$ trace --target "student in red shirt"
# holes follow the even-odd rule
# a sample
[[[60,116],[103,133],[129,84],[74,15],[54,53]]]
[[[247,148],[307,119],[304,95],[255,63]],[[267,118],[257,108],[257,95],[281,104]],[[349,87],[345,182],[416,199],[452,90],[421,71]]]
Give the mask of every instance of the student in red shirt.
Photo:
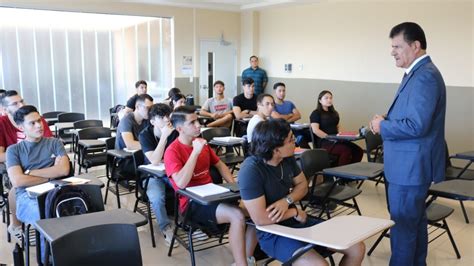
[[[171,117],[172,124],[179,133],[179,137],[168,147],[164,155],[164,159],[167,176],[171,178],[171,182],[175,190],[182,189],[188,187],[211,183],[210,167],[214,166],[225,180],[230,183],[235,182],[228,168],[207,144],[206,140],[197,137],[200,135],[200,125],[198,121],[198,117],[189,107],[183,106],[175,109]],[[255,228],[249,226],[246,231],[245,216],[242,210],[236,205],[232,205],[225,203],[211,205],[205,206],[193,203],[188,211],[193,220],[201,224],[208,224],[210,220],[215,224],[219,224],[230,223],[229,236],[230,245],[236,265],[255,265],[255,260],[252,255],[257,242]],[[179,201],[180,213],[186,209],[188,202],[188,198],[180,196]]]
[[[25,105],[22,97],[14,90],[8,90],[1,94],[0,100],[2,108],[6,115],[0,116],[0,164],[4,164],[6,160],[6,150],[9,146],[17,143],[25,139],[25,135],[21,129],[16,124],[13,119],[14,113],[20,108]],[[9,193],[9,203],[12,214],[16,214],[16,206],[15,189],[13,186]],[[44,137],[52,137],[52,133],[46,121],[42,117],[42,121],[44,130]],[[17,220],[16,215],[12,215],[12,228],[17,228],[22,224]],[[18,238],[18,232],[11,232],[15,238]]]

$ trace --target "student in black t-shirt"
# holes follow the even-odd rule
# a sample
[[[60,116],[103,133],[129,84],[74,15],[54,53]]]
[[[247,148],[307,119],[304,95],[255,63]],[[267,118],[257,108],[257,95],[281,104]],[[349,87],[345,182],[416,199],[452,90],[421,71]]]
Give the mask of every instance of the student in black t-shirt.
[[[338,113],[333,106],[333,96],[330,91],[324,90],[319,94],[318,99],[317,108],[311,113],[310,118],[311,128],[315,138],[317,146],[328,150],[328,152],[338,156],[338,161],[337,165],[344,165],[361,161],[363,154],[363,150],[357,145],[351,142],[333,142],[325,139],[327,135],[337,134],[340,130],[340,118]]]
[[[145,154],[145,162],[148,164],[159,165],[162,161],[165,149],[179,136],[179,133],[171,126],[169,118],[172,109],[167,105],[162,103],[151,105],[148,115],[150,124],[139,134],[139,141],[141,145],[143,153]],[[167,176],[159,177],[149,178],[147,190],[146,192],[158,222],[161,231],[164,237],[166,246],[170,246],[173,234],[173,230],[169,219],[166,212],[165,201],[166,203],[166,186],[172,187]],[[175,248],[178,244],[175,240]]]
[[[305,175],[299,168],[294,157],[295,139],[288,123],[282,119],[270,119],[259,123],[255,128],[253,134],[251,152],[252,156],[245,159],[238,174],[240,191],[243,203],[248,211],[253,222],[257,225],[264,225],[277,224],[294,228],[304,228],[312,226],[322,221],[310,217],[302,210],[297,207],[294,203],[302,199],[308,193],[308,185]],[[257,236],[261,249],[271,257],[283,262],[288,260],[300,249],[305,247],[307,243],[281,236],[257,230]],[[364,244],[360,242],[344,250],[335,250],[344,254],[340,265],[360,265],[364,257]],[[326,261],[314,249],[307,252],[295,261],[293,265],[327,265]]]
[[[256,96],[254,94],[254,82],[252,78],[247,78],[242,81],[243,93],[238,95],[234,97],[233,102],[233,112],[236,119],[241,119],[251,117],[256,114],[257,106]]]
[[[146,94],[147,94],[147,84],[145,80],[140,80],[135,83],[136,93],[136,94],[131,97],[127,100],[126,107],[124,113],[125,114],[131,112],[133,112],[135,109],[136,101],[139,95]]]

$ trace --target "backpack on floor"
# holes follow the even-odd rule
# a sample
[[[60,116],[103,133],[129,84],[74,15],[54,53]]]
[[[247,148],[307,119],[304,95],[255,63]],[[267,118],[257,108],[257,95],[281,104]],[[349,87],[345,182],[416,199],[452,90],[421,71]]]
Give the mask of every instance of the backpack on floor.
[[[68,216],[77,215],[93,212],[91,202],[89,195],[80,188],[81,187],[70,185],[64,186],[58,186],[51,190],[46,197],[45,204],[45,218],[56,218]]]

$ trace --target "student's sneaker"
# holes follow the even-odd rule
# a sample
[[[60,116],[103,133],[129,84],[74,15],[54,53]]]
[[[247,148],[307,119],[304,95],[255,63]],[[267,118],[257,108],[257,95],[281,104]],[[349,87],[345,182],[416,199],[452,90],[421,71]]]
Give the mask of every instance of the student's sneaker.
[[[170,247],[173,236],[174,231],[172,227],[169,224],[162,232],[165,241],[165,245],[168,247]],[[178,240],[177,242],[175,238],[175,240],[173,246],[175,248],[179,246]]]
[[[256,262],[255,258],[252,256],[248,257],[247,258],[247,265],[250,266],[255,266],[257,265]],[[235,266],[236,264],[235,262],[231,264],[231,266]]]
[[[8,232],[13,238],[17,243],[21,245],[22,241],[22,227],[20,226],[15,226],[12,224],[10,224],[7,229]]]
[[[199,229],[198,229],[194,231],[192,235],[193,237],[194,238],[201,241],[204,241],[210,238],[209,237],[206,233],[203,232]]]

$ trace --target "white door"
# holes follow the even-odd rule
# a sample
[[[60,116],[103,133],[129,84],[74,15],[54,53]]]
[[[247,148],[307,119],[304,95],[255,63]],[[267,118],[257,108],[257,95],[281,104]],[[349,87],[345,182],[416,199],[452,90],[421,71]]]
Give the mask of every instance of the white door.
[[[236,82],[237,76],[237,57],[235,44],[223,41],[217,41],[201,40],[200,45],[200,75],[199,84],[200,82],[199,91],[199,105],[203,105],[206,99],[213,96],[213,82],[220,80],[224,82],[225,86],[225,97],[232,99],[237,94],[237,86]]]

